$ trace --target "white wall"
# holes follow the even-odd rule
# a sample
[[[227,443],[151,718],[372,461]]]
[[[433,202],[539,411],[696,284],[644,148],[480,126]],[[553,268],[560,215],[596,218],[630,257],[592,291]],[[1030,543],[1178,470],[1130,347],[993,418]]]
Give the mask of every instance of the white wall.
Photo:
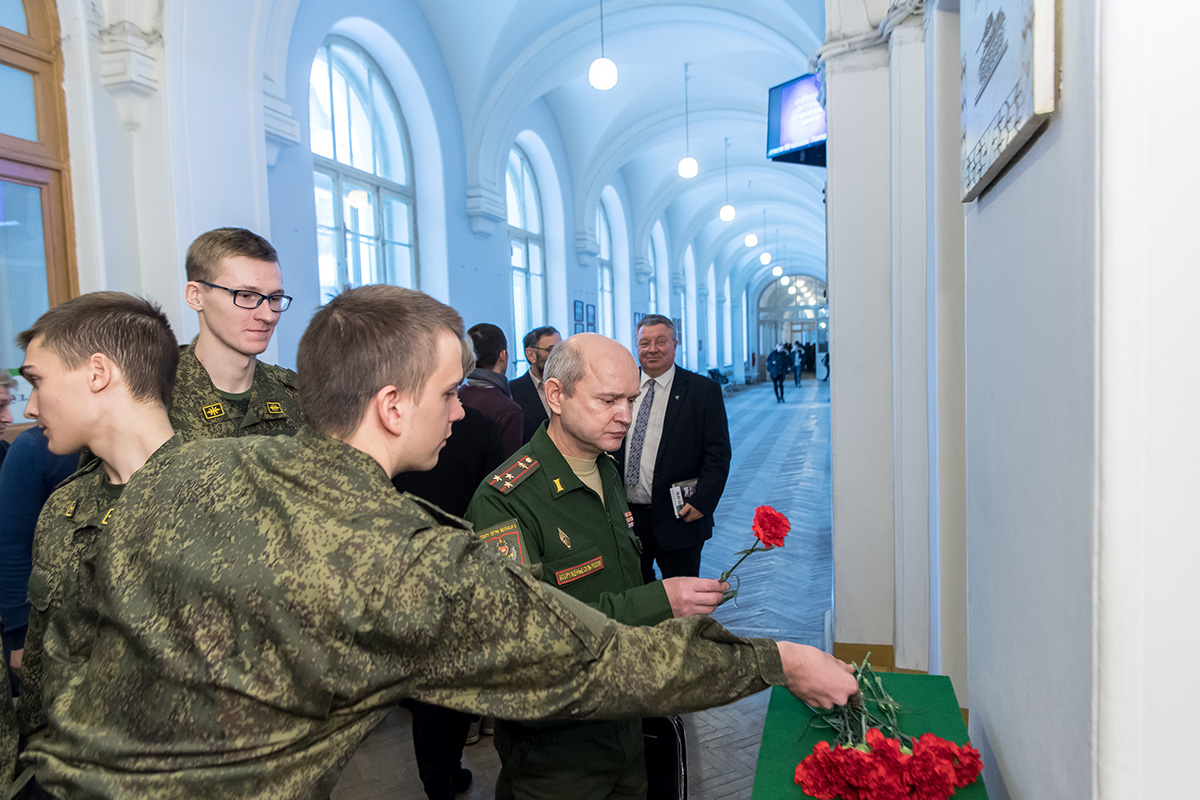
[[[1200,181],[1200,163],[1193,156],[1197,114],[1194,104],[1181,101],[1180,86],[1194,71],[1193,33],[1200,21],[1197,5],[1155,0],[1131,6],[1107,3],[1101,21],[1100,59],[1101,182],[1099,195],[1101,267],[1099,338],[1099,527],[1096,666],[1097,798],[1195,796],[1193,720],[1180,710],[1188,705],[1190,666],[1200,660],[1200,640],[1193,634],[1200,608],[1195,587],[1200,554],[1195,498],[1200,469],[1200,417],[1195,413],[1200,381],[1196,366],[1200,329],[1195,312],[1200,283],[1195,256],[1195,188]],[[1128,70],[1126,53],[1144,53],[1139,69]]]
[[[829,167],[827,197],[833,516],[835,641],[842,643],[893,644],[894,593],[892,381],[891,268],[889,197],[889,90],[886,48],[878,47],[868,51],[839,56],[826,63]]]
[[[966,420],[970,721],[972,740],[983,752],[990,797],[1067,799],[1092,797],[1093,562],[1095,534],[1096,464],[1097,129],[1095,7],[1087,0],[1063,0],[1060,106],[1044,131],[966,212]]]

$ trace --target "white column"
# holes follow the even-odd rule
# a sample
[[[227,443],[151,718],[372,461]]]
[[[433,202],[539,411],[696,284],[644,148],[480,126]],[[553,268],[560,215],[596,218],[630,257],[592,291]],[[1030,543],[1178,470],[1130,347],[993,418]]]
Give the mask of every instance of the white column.
[[[1200,561],[1196,498],[1200,466],[1200,417],[1196,410],[1200,379],[1195,365],[1200,342],[1195,302],[1200,292],[1200,272],[1195,267],[1195,188],[1200,181],[1200,165],[1194,157],[1195,107],[1179,98],[1181,81],[1194,72],[1194,34],[1200,18],[1197,5],[1148,0],[1134,6],[1107,3],[1099,28],[1099,221],[1100,277],[1098,337],[1098,495],[1095,679],[1095,798],[1184,797],[1195,794],[1195,756],[1190,747],[1193,725],[1179,703],[1187,703],[1190,667],[1200,656],[1195,621],[1200,608],[1196,590],[1196,566]],[[1121,66],[1129,53],[1140,53],[1137,70]]]
[[[746,364],[749,359],[750,348],[748,343],[744,341],[744,327],[742,323],[742,293],[737,293],[731,302],[730,323],[732,327],[732,351],[730,355],[733,370],[731,382],[736,383],[745,382],[746,374]]]
[[[827,233],[830,318],[831,416],[835,598],[834,639],[839,644],[892,645],[894,604],[891,259],[889,204],[889,88],[886,47],[876,46],[828,57],[824,64],[828,123]]]
[[[924,33],[920,17],[909,17],[889,34],[890,86],[892,330],[892,359],[895,492],[894,496],[895,556],[895,666],[918,670],[928,670],[930,613],[928,410],[927,375],[925,99]]]
[[[694,317],[695,323],[695,340],[697,344],[696,361],[696,371],[704,375],[712,361],[712,355],[714,343],[708,329],[708,304],[710,300],[706,282],[702,279],[697,280],[695,311]]]
[[[969,707],[967,676],[966,520],[965,489],[965,405],[963,213],[960,197],[960,126],[959,33],[958,2],[952,0],[950,10],[926,5],[926,56],[927,282],[929,427],[930,619],[930,672],[950,675],[961,706]]]

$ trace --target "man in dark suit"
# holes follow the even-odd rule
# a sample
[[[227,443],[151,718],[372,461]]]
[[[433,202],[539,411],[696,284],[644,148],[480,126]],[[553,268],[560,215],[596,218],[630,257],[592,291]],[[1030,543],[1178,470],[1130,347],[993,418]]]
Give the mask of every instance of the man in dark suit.
[[[643,543],[642,568],[644,580],[653,581],[655,560],[663,577],[698,576],[703,544],[713,535],[713,516],[728,477],[731,451],[727,419],[720,387],[707,378],[674,365],[678,334],[669,318],[654,313],[643,318],[637,331],[636,344],[641,371],[641,392],[632,411],[634,421],[619,452],[635,531]],[[673,484],[695,480],[694,492],[676,515],[670,491]]]
[[[528,443],[539,426],[549,419],[549,410],[544,393],[542,372],[551,352],[562,342],[562,337],[556,329],[550,326],[545,326],[534,329],[525,335],[523,342],[526,359],[530,366],[526,373],[510,382],[509,386],[513,399],[521,406],[524,416],[524,443]]]

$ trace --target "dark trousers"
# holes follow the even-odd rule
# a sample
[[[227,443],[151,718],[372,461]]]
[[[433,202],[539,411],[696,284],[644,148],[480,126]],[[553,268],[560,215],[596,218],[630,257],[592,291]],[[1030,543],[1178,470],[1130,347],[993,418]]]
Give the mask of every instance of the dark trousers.
[[[495,800],[644,800],[647,796],[647,772],[641,719],[623,719],[614,724],[612,733],[585,738],[568,727],[556,731],[532,731],[502,720],[497,723],[495,743],[502,765],[495,787]]]
[[[777,401],[784,401],[784,388],[785,374],[780,374],[772,379],[775,394]]]
[[[629,504],[633,516],[634,530],[642,544],[641,565],[643,581],[649,583],[656,580],[654,566],[656,561],[663,578],[678,577],[698,577],[703,542],[676,550],[664,550],[658,547],[653,536],[651,521],[651,508],[647,505]]]
[[[461,759],[472,715],[414,700],[411,701],[413,744],[418,771],[427,797],[431,800],[451,800],[455,797],[454,780],[461,768]]]

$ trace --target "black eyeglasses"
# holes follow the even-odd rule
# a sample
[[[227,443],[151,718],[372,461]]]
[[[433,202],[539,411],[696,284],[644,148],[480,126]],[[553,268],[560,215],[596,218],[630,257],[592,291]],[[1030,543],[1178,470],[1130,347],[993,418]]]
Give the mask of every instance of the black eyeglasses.
[[[544,347],[530,346],[530,349],[532,349],[549,353],[553,351],[557,346],[557,345],[551,347]]]
[[[212,288],[222,289],[233,295],[233,301],[236,306],[247,309],[257,309],[265,300],[270,310],[276,312],[282,312],[287,310],[292,300],[291,296],[280,294],[265,295],[261,293],[249,290],[235,290],[206,281],[196,281]]]

